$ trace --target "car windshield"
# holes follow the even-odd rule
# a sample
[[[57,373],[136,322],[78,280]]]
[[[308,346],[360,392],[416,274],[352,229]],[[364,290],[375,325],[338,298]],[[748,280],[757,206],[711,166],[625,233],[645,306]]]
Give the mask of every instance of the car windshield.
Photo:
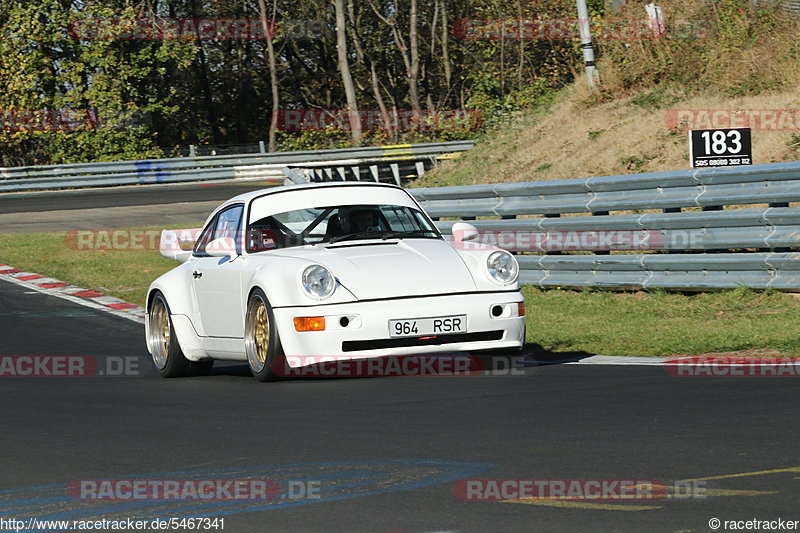
[[[344,241],[367,239],[441,238],[440,233],[419,210],[407,206],[391,205],[342,205],[300,209],[274,214],[251,223],[248,228],[248,251],[256,252],[274,249]]]

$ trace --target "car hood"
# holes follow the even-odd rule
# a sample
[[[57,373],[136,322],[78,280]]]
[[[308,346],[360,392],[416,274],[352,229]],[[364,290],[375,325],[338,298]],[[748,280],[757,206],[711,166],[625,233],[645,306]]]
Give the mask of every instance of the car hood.
[[[437,239],[404,239],[392,240],[347,241],[331,245],[288,249],[271,252],[321,264],[329,268],[336,278],[358,299],[373,299],[476,291],[476,285],[468,268],[455,249],[445,241]]]

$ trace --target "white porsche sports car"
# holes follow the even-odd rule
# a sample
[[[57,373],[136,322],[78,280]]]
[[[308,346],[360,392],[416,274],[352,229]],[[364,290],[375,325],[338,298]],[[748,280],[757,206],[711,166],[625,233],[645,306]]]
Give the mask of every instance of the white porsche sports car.
[[[177,230],[162,232],[161,254],[183,263],[154,281],[147,292],[146,345],[160,374],[165,377],[209,373],[214,360],[247,361],[254,376],[263,382],[277,377],[274,361],[298,360],[288,356],[323,356],[341,359],[357,359],[399,355],[522,349],[525,329],[524,304],[518,281],[519,266],[514,256],[501,249],[468,241],[478,236],[473,225],[456,223],[452,239],[446,240],[412,196],[402,188],[378,183],[337,182],[286,186],[249,192],[226,201],[211,214],[191,251],[178,246]]]

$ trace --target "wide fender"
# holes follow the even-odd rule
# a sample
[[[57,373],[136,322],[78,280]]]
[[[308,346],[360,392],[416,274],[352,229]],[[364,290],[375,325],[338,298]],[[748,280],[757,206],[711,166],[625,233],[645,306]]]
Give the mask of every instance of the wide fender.
[[[191,317],[194,312],[194,296],[192,291],[191,278],[191,272],[194,267],[193,261],[182,264],[159,277],[151,283],[147,295],[147,309],[149,310],[153,294],[157,290],[161,292],[165,297],[170,309],[171,314],[184,315]]]

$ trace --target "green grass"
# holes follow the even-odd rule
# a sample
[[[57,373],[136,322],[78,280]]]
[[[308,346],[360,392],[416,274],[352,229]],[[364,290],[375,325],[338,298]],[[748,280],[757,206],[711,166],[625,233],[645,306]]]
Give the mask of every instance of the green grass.
[[[579,353],[637,356],[689,355],[717,352],[772,350],[788,355],[800,354],[798,299],[793,295],[772,291],[758,292],[745,289],[689,295],[661,291],[626,293],[595,291],[540,290],[527,286],[523,289],[527,304],[527,340],[538,352]],[[144,305],[147,286],[157,277],[178,264],[160,256],[157,250],[121,251],[77,250],[67,245],[63,233],[0,235],[0,263],[60,279],[88,289],[95,289],[139,305]]]
[[[637,106],[645,110],[658,110],[666,108],[680,101],[681,97],[671,92],[671,88],[663,86],[648,92],[641,92],[631,99],[630,104]]]
[[[796,326],[799,317],[797,297],[774,291],[758,292],[742,288],[734,290],[688,295],[663,291],[624,293],[600,291],[539,290],[529,286],[524,288],[527,313],[528,342],[538,344],[544,351],[565,352],[584,352],[593,354],[639,356],[690,355],[717,352],[776,350],[784,354],[800,354],[800,332]]]
[[[63,233],[35,233],[31,234],[0,234],[0,263],[62,280],[90,290],[96,290],[138,305],[144,305],[148,286],[156,278],[179,264],[165,258],[156,250],[78,250],[68,244]],[[135,228],[140,229],[156,229],[152,228]]]

